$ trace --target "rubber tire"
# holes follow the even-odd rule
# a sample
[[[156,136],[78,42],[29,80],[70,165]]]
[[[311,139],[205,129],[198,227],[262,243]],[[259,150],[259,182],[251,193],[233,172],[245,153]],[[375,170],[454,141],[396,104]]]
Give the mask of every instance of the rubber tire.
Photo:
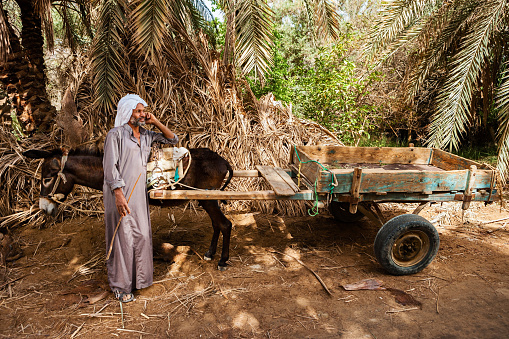
[[[380,228],[375,239],[374,246],[375,255],[378,261],[387,272],[393,275],[408,275],[417,273],[421,271],[431,263],[435,258],[439,248],[439,236],[437,231],[433,225],[427,220],[419,215],[409,214],[402,214],[390,220]],[[401,266],[393,260],[392,250],[394,245],[399,238],[413,231],[419,231],[427,235],[429,242],[429,247],[423,257],[416,263],[410,266]]]
[[[336,220],[341,222],[350,223],[356,222],[363,218],[364,214],[358,210],[355,214],[349,213],[349,203],[341,202],[331,201],[329,205],[329,210]]]

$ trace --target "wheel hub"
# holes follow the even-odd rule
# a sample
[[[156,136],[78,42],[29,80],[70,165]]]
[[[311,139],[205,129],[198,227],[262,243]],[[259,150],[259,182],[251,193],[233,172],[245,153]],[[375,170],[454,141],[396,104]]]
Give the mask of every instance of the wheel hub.
[[[414,230],[401,235],[394,243],[392,250],[392,260],[398,265],[404,267],[410,267],[420,262],[426,255],[430,247],[429,237],[423,231]]]

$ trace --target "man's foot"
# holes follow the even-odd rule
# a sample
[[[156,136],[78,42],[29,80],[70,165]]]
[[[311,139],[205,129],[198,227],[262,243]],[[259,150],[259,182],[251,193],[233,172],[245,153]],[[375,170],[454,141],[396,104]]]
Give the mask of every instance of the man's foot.
[[[113,292],[116,299],[121,302],[125,303],[130,302],[134,300],[134,296],[133,293],[126,293],[118,290],[114,290]]]

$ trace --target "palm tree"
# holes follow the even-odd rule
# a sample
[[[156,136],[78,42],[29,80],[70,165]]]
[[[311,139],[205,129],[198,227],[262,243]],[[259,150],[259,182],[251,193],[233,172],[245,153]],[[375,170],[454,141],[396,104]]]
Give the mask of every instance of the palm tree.
[[[434,101],[434,108],[429,129],[428,145],[440,148],[458,149],[468,127],[472,125],[479,115],[483,125],[486,126],[489,114],[494,109],[498,111],[498,143],[499,147],[498,166],[505,179],[509,173],[509,75],[506,71],[508,42],[509,16],[508,0],[387,0],[382,2],[377,21],[371,32],[369,50],[373,54],[384,51],[382,61],[404,46],[411,46],[413,56],[405,91],[406,100],[409,104],[419,94],[427,80],[432,76],[440,78],[442,84]]]
[[[96,34],[92,50],[92,70],[93,76],[96,108],[104,112],[113,112],[119,97],[132,74],[128,73],[133,59],[142,60],[147,64],[154,66],[167,62],[162,58],[167,58],[174,46],[175,39],[199,39],[200,33],[211,26],[206,24],[213,16],[201,0],[136,0],[131,3],[126,0],[104,0],[101,5]],[[266,0],[220,0],[219,3],[226,13],[226,32],[225,43],[222,53],[224,66],[234,64],[245,74],[252,72],[261,79],[272,64],[273,14]],[[336,10],[336,0],[304,0],[308,6],[310,18],[314,23],[319,33],[328,36],[337,37],[339,27]]]
[[[77,45],[77,39],[86,31],[91,36],[91,27],[89,17],[89,2],[85,0],[8,0],[0,3],[0,79],[13,107],[16,111],[17,118],[26,132],[32,132],[36,130],[45,131],[49,130],[52,121],[57,111],[50,103],[46,89],[47,78],[45,73],[44,54],[44,41],[51,51],[53,47],[53,23],[52,8],[60,16],[63,26],[65,40],[70,47],[74,49]],[[13,9],[19,7],[19,11],[13,10],[9,12],[6,8]],[[20,33],[17,26],[21,26]]]

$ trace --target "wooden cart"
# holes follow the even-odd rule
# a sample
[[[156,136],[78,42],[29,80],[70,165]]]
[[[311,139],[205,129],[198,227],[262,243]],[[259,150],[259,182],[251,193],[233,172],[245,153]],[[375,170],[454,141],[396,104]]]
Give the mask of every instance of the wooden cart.
[[[404,148],[381,147],[295,146],[292,150],[288,169],[266,166],[256,166],[256,170],[234,171],[235,177],[265,177],[272,190],[243,192],[233,191],[172,190],[153,190],[149,196],[154,199],[245,200],[308,200],[317,203],[329,202],[329,209],[336,219],[345,222],[355,222],[365,216],[381,227],[375,239],[374,249],[378,262],[391,274],[400,275],[417,273],[429,265],[437,254],[439,243],[438,233],[432,224],[417,213],[432,202],[461,201],[463,210],[468,208],[471,201],[491,202],[500,199],[496,187],[497,171],[492,168],[438,149],[410,147]],[[380,211],[378,202],[421,203],[412,213],[401,215],[386,221]]]

